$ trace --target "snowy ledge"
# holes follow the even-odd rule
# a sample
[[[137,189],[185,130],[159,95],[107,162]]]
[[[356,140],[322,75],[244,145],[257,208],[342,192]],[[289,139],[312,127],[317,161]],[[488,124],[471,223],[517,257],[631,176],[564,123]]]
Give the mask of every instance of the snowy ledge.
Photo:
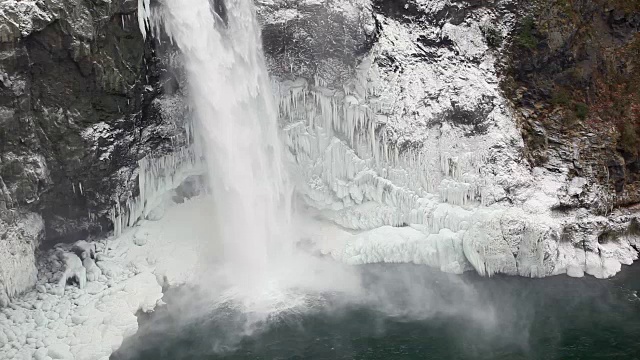
[[[101,275],[80,289],[75,285],[67,285],[63,294],[58,284],[63,265],[58,258],[65,247],[60,245],[41,260],[39,278],[36,288],[13,301],[10,306],[0,310],[0,359],[39,359],[107,360],[111,354],[121,346],[123,339],[136,333],[138,329],[136,313],[152,311],[162,301],[162,286],[190,282],[203,250],[198,248],[207,244],[210,224],[207,207],[210,203],[207,199],[193,198],[178,206],[169,201],[159,207],[169,206],[165,209],[157,209],[156,214],[163,213],[162,217],[155,217],[155,221],[142,221],[136,226],[125,230],[122,235],[97,242],[97,254],[95,263],[100,270]]]
[[[180,198],[174,191],[151,213],[156,214],[123,231],[122,235],[97,242],[96,264],[100,274],[80,289],[74,285],[67,285],[63,294],[57,283],[64,269],[58,254],[69,247],[60,246],[52,251],[41,262],[37,288],[16,300],[8,307],[0,310],[0,359],[48,359],[105,360],[120,347],[124,339],[138,331],[136,313],[152,311],[161,302],[163,286],[197,283],[197,274],[220,253],[210,238],[211,228],[212,200],[204,195],[188,199]],[[420,225],[401,227],[386,226],[362,232],[348,232],[330,223],[311,221],[300,224],[300,228],[306,230],[303,238],[310,239],[318,252],[349,264],[405,262],[439,267],[443,271],[457,273],[475,269],[477,265],[465,249],[463,237],[446,228],[434,235]],[[557,263],[557,267],[570,275],[581,276],[585,271],[594,275],[614,275],[620,268],[605,268],[601,260],[585,258],[575,263]],[[610,253],[619,253],[625,250],[611,242]],[[497,252],[481,255],[497,258],[501,255]],[[575,272],[567,271],[571,265],[583,271]]]

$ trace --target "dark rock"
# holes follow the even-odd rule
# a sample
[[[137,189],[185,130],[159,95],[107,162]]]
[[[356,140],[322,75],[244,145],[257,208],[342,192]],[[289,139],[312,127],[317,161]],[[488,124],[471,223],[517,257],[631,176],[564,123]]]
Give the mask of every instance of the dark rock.
[[[270,72],[277,77],[294,79],[300,77],[311,79],[318,75],[328,84],[339,85],[352,75],[361,57],[369,50],[376,40],[378,25],[371,12],[364,8],[355,8],[350,12],[342,11],[320,4],[307,5],[277,0],[274,5],[262,5],[257,10],[263,24],[262,32],[263,44]],[[287,10],[287,17],[270,20],[265,19],[266,16],[278,16],[278,12]]]
[[[637,105],[638,97],[625,102],[626,97],[616,92],[621,89],[630,96],[637,94],[638,74],[634,69],[637,53],[640,14],[638,6],[628,2],[608,2],[587,0],[578,2],[543,2],[541,7],[530,6],[530,2],[521,1],[518,23],[511,35],[511,43],[505,56],[508,64],[508,73],[503,82],[505,93],[517,107],[527,109],[528,116],[522,123],[525,150],[532,165],[555,169],[567,169],[573,174],[587,178],[608,192],[606,209],[639,201],[640,186],[636,152],[632,148],[633,138],[622,144],[620,133],[626,127],[629,133],[638,132],[640,125],[632,116],[623,118],[627,110]]]
[[[51,19],[34,19],[34,26],[15,33],[13,40],[0,42],[0,48],[11,55],[0,59],[0,69],[4,69],[0,91],[0,174],[8,191],[3,197],[12,199],[9,206],[36,212],[44,217],[47,242],[70,242],[110,230],[108,212],[123,193],[135,191],[135,163],[147,153],[164,145],[176,134],[153,130],[165,121],[153,101],[164,92],[160,79],[168,75],[158,62],[153,41],[143,41],[137,21],[137,1],[117,0],[110,2],[85,2],[78,4],[66,2],[51,2],[41,6]],[[142,134],[153,134],[142,139]]]

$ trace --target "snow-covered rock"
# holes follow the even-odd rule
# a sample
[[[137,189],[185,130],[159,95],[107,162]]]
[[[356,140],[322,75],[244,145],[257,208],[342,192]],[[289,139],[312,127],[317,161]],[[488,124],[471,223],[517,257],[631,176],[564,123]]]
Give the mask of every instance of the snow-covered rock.
[[[85,268],[86,272],[87,281],[91,282],[93,281],[97,281],[102,274],[102,273],[101,269],[97,266],[93,258],[85,258],[82,262],[83,267]]]
[[[8,305],[10,299],[35,285],[37,276],[37,272],[35,256],[35,251],[41,240],[44,229],[43,219],[39,215],[32,213],[5,213],[0,209],[0,308]]]
[[[123,340],[136,332],[138,327],[136,315],[139,311],[152,312],[162,297],[162,285],[177,285],[198,280],[198,266],[208,263],[212,254],[220,253],[211,243],[211,200],[200,197],[183,200],[182,204],[166,203],[166,216],[156,221],[141,221],[133,228],[126,228],[121,235],[93,242],[78,242],[74,244],[60,244],[40,257],[39,272],[36,288],[12,300],[11,306],[0,309],[0,359],[64,359],[81,360],[106,359],[121,346]],[[80,287],[76,284],[66,284],[66,279],[72,276],[81,277],[84,270],[88,281]],[[147,246],[142,247],[134,245],[134,239],[143,233]]]
[[[62,259],[64,266],[64,271],[58,283],[61,292],[63,293],[68,281],[71,280],[76,282],[80,289],[84,289],[87,281],[87,271],[83,264],[82,260],[78,256],[73,253],[62,253]]]
[[[291,160],[300,176],[299,188],[308,206],[319,211],[320,216],[361,235],[343,237],[345,244],[326,251],[339,259],[356,263],[408,261],[455,269],[439,262],[434,242],[425,240],[446,234],[452,241],[447,247],[482,275],[503,274],[539,277],[570,272],[574,276],[585,273],[598,277],[611,277],[621,266],[638,258],[638,251],[632,249],[640,234],[634,230],[640,215],[622,209],[604,217],[587,208],[560,210],[567,200],[586,192],[588,182],[583,178],[571,178],[568,166],[550,170],[530,167],[523,155],[524,143],[515,117],[499,86],[496,52],[489,48],[482,29],[489,26],[505,34],[514,23],[508,0],[501,0],[492,5],[476,7],[445,1],[414,2],[406,0],[404,9],[376,1],[373,11],[377,26],[375,41],[361,44],[366,51],[356,60],[329,53],[323,56],[338,58],[334,64],[351,75],[336,83],[335,78],[325,78],[320,68],[314,76],[307,76],[292,59],[291,71],[273,70],[279,77],[273,82],[279,96],[281,117]],[[366,18],[369,13],[365,2],[363,7],[350,9],[345,19]],[[294,24],[296,17],[313,17],[314,7],[309,7],[306,13],[277,20]],[[598,239],[613,232],[615,240],[603,245]],[[409,235],[408,227],[421,229],[422,234]],[[337,8],[345,1],[333,0],[332,5]],[[349,40],[361,39],[355,30]]]
[[[186,106],[177,86],[167,86],[167,82],[177,81],[155,58],[150,42],[145,43],[137,22],[137,1],[123,0],[79,2],[62,0],[8,0],[0,2],[0,98],[5,99],[0,106],[0,127],[11,130],[2,134],[0,157],[0,236],[8,229],[7,237],[0,238],[0,289],[0,302],[27,288],[11,282],[33,283],[35,273],[32,240],[20,237],[22,212],[26,209],[39,213],[46,228],[43,237],[48,242],[71,242],[85,237],[105,235],[109,218],[129,218],[128,200],[139,194],[137,161],[146,156],[150,159],[162,158],[187,146],[190,141],[186,125],[188,119]],[[19,268],[21,272],[10,281],[3,276]],[[12,259],[5,262],[5,251],[12,253]],[[152,200],[152,193],[146,200]]]
[[[156,221],[142,221],[134,228],[127,229],[119,236],[88,243],[91,249],[98,249],[93,260],[90,250],[83,262],[76,253],[78,243],[58,246],[43,255],[36,288],[14,299],[10,307],[0,308],[0,359],[61,359],[81,360],[106,359],[121,346],[123,340],[136,332],[138,327],[136,315],[138,311],[151,312],[162,298],[162,288],[159,283],[176,285],[196,281],[198,273],[198,266],[208,259],[205,255],[219,252],[214,247],[210,247],[211,222],[209,218],[211,200],[197,197],[179,204],[167,206],[165,217]],[[82,272],[80,268],[85,270],[88,279],[93,272],[95,278],[80,287],[56,281]],[[140,247],[133,244],[137,233],[144,234],[148,246]],[[65,286],[64,292],[58,291],[60,286]]]
[[[84,240],[80,240],[73,244],[72,251],[82,260],[91,259],[95,259],[96,251],[96,244],[88,242]]]

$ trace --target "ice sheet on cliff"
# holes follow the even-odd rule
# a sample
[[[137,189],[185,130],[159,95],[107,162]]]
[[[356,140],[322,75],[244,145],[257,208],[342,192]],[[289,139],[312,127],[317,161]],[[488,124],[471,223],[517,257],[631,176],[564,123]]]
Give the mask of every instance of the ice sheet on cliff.
[[[469,12],[461,23],[440,25],[399,20],[377,15],[381,30],[376,44],[362,59],[352,79],[340,87],[330,85],[320,77],[312,79],[277,79],[273,84],[279,95],[282,121],[292,164],[300,174],[299,188],[308,207],[317,210],[319,215],[350,231],[323,251],[338,259],[352,263],[383,262],[410,262],[428,264],[453,273],[472,268],[482,275],[505,274],[538,277],[567,273],[575,277],[586,273],[599,277],[610,277],[639,256],[634,247],[638,236],[622,236],[608,244],[600,244],[597,237],[612,228],[621,233],[634,222],[633,216],[622,215],[609,220],[582,212],[563,214],[554,211],[562,197],[579,195],[586,183],[571,181],[568,171],[553,173],[541,168],[530,169],[522,154],[523,142],[513,115],[499,88],[494,54],[485,43],[480,27],[490,23],[510,24],[507,18],[496,22],[497,14],[484,9]],[[425,11],[441,9],[445,2],[433,1],[419,4]],[[583,227],[584,234],[578,235],[567,226]]]

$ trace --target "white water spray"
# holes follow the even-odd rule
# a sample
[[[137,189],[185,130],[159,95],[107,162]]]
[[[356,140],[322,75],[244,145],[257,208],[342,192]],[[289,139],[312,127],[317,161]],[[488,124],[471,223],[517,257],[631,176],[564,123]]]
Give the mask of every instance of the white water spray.
[[[206,147],[215,212],[212,216],[219,233],[213,234],[212,241],[221,241],[224,246],[225,269],[231,274],[235,285],[251,286],[263,282],[283,254],[287,254],[292,241],[290,207],[291,192],[283,162],[283,155],[278,133],[277,113],[263,56],[259,26],[256,20],[253,2],[249,0],[228,0],[220,13],[221,3],[207,0],[165,0],[159,8],[151,12],[151,23],[157,35],[163,29],[182,52],[189,85],[189,93]]]
[[[211,295],[202,299],[212,312],[230,306],[240,309],[246,318],[245,332],[249,333],[272,317],[316,307],[327,292],[356,293],[360,292],[360,277],[350,268],[297,250],[294,245],[299,238],[293,224],[291,205],[293,190],[287,175],[282,144],[279,137],[278,114],[263,56],[260,32],[252,0],[226,0],[224,5],[220,0],[163,0],[160,6],[150,9],[144,0],[139,1],[148,17],[147,23],[152,29],[156,38],[164,31],[182,52],[188,83],[188,97],[194,109],[207,157],[214,208],[211,218],[217,231],[210,235],[211,248],[223,243],[223,264],[211,264],[213,260],[208,248],[200,254],[206,264],[198,267],[199,274],[196,286]],[[203,315],[200,311],[194,311],[196,317]]]

